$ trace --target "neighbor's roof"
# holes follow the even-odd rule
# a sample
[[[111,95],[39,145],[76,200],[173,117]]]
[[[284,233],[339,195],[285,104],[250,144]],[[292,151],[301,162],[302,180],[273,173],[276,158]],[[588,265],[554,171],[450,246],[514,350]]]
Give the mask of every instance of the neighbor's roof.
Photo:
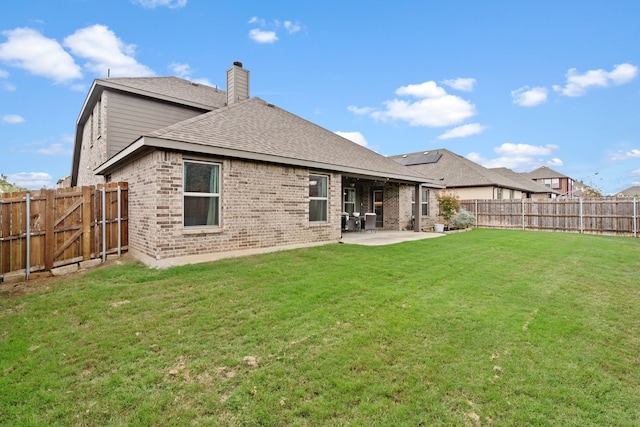
[[[520,184],[527,189],[528,192],[535,193],[547,193],[562,194],[561,192],[557,191],[535,181],[527,177],[526,174],[518,173],[508,168],[503,167],[501,168],[491,168],[488,170],[494,171]]]
[[[550,168],[546,166],[542,166],[528,173],[523,174],[527,177],[531,179],[559,178],[569,178],[569,177]]]
[[[624,190],[617,194],[620,194],[631,197],[637,197],[640,193],[640,186],[633,186]]]
[[[333,171],[369,178],[393,180],[416,183],[426,183],[430,181],[417,171],[398,164],[392,160],[282,109],[259,98],[252,98],[201,115],[144,135],[98,168],[97,173],[105,174],[146,150],[156,148],[261,161]],[[436,188],[441,185],[432,183]]]
[[[433,179],[442,179],[442,183],[448,188],[463,187],[475,187],[496,186],[524,191],[531,191],[529,186],[493,171],[446,149],[438,149],[422,152],[392,156],[392,159]]]

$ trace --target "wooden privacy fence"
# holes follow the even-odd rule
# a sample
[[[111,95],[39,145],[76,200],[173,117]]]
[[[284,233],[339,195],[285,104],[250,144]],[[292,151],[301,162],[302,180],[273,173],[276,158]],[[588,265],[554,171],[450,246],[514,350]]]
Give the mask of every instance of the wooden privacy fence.
[[[501,200],[460,200],[460,206],[475,215],[477,227],[570,232],[628,236],[638,237],[638,233],[640,226],[640,203],[637,198],[561,199],[523,199]]]
[[[101,257],[104,262],[108,253],[120,253],[128,247],[128,184],[120,182],[96,186],[90,186],[16,193],[0,194],[0,273],[3,277],[7,273],[24,270],[28,279],[30,272],[48,270],[65,265]]]

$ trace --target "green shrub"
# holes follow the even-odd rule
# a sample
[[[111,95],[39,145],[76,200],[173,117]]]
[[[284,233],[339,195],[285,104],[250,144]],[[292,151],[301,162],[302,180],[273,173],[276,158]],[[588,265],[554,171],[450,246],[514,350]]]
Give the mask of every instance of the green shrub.
[[[472,214],[467,210],[463,208],[453,217],[452,222],[456,228],[467,228],[471,226],[475,223],[475,218],[473,214]]]

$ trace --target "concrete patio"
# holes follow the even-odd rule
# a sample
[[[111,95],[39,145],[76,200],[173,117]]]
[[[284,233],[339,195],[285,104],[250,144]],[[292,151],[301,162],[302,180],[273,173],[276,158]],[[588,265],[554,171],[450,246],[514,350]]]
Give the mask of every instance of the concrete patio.
[[[340,243],[349,244],[354,244],[370,246],[376,246],[393,244],[408,241],[419,240],[444,236],[446,235],[442,233],[424,232],[406,231],[386,231],[380,230],[378,231],[365,231],[343,232]]]

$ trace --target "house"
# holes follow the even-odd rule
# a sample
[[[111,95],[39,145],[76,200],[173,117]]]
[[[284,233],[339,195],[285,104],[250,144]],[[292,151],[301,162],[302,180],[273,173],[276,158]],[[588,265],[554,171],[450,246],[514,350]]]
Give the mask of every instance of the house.
[[[440,182],[449,190],[456,194],[461,200],[476,199],[515,199],[535,197],[549,197],[553,192],[534,183],[516,176],[515,172],[488,169],[476,163],[446,149],[437,149],[423,152],[397,155],[389,157],[398,163]]]
[[[640,197],[640,186],[632,186],[620,192],[615,196],[619,197],[636,197],[634,198]]]
[[[554,198],[561,195],[561,193],[526,177],[524,174],[516,172],[508,168],[501,167],[499,168],[489,168],[489,170],[493,171],[520,184],[525,190],[523,193],[523,198]]]
[[[550,168],[545,166],[543,166],[524,174],[526,177],[559,192],[564,196],[569,197],[575,197],[574,190],[575,192],[575,183],[573,179]]]
[[[249,71],[236,62],[227,72],[227,92],[172,77],[111,79],[97,79],[90,90],[77,122],[71,181],[73,186],[125,180],[129,187],[129,252],[149,266],[162,267],[275,250],[338,242],[341,237],[345,215],[373,213],[366,225],[386,230],[408,229],[415,210],[422,206],[422,188],[440,188],[439,184],[391,160],[259,98],[249,96]]]

